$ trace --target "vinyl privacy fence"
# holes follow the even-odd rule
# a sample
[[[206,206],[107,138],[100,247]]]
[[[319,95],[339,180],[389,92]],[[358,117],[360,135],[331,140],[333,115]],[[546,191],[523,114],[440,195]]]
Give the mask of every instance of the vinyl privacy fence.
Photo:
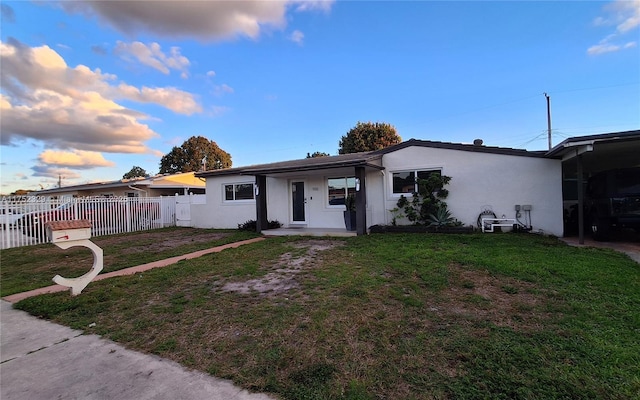
[[[92,221],[92,236],[99,236],[155,229],[170,226],[175,226],[175,209],[176,199],[172,197],[140,197],[94,198],[52,199],[41,197],[4,197],[0,204],[0,245],[1,249],[45,243],[49,241],[45,228],[45,223],[50,221],[86,219]]]

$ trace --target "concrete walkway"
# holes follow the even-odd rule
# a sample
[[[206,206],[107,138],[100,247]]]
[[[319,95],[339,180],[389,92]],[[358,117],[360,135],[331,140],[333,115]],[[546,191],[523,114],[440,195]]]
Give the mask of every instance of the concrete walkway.
[[[275,399],[264,394],[252,394],[225,381],[197,371],[189,370],[178,364],[158,357],[129,350],[113,342],[94,335],[84,335],[79,331],[36,318],[22,311],[13,309],[11,303],[3,300],[0,305],[0,400],[86,399],[90,400],[117,399],[156,400],[173,399],[248,400],[264,400]],[[182,260],[261,240],[257,239],[239,242],[99,276],[106,277],[125,275],[172,264]],[[10,296],[16,302],[19,297]],[[63,290],[69,289],[59,286]]]
[[[599,242],[587,237],[584,241],[584,244],[579,244],[579,241],[577,237],[567,237],[559,239],[572,246],[584,247],[609,248],[625,254],[638,263],[640,263],[640,241],[636,241],[635,236],[629,238],[628,236],[623,238],[625,240],[613,240],[609,242]]]

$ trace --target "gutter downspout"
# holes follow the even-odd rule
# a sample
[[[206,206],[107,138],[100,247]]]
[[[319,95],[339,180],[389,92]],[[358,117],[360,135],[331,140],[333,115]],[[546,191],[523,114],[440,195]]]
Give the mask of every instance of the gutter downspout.
[[[144,193],[144,197],[148,197],[148,194],[146,190],[141,189],[134,187],[130,185],[128,185],[128,189],[129,188],[133,190],[139,191]]]

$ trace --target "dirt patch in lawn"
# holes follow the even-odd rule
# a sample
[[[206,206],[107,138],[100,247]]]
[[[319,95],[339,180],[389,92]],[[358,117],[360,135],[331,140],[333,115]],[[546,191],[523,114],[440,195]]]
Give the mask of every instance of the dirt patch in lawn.
[[[540,318],[546,318],[540,314],[538,308],[546,301],[546,297],[532,284],[511,278],[499,276],[493,276],[486,271],[466,269],[459,265],[450,265],[449,269],[452,284],[443,293],[444,302],[433,308],[433,310],[465,319],[471,322],[481,320],[488,321],[498,326],[510,327],[516,330],[527,330],[540,328]]]
[[[267,268],[272,271],[260,278],[239,282],[231,282],[224,284],[221,288],[222,291],[248,294],[253,292],[262,295],[267,295],[274,296],[288,291],[297,288],[299,284],[296,277],[303,271],[314,267],[316,263],[316,258],[321,252],[329,250],[339,246],[343,246],[344,242],[339,241],[321,240],[307,240],[292,244],[293,249],[300,249],[304,251],[300,252],[294,251],[283,253],[275,264]]]
[[[135,253],[144,251],[155,252],[171,249],[187,245],[209,242],[222,239],[230,234],[219,232],[212,232],[197,230],[185,232],[181,230],[174,233],[166,232],[151,231],[138,233],[134,236],[112,236],[98,239],[96,242],[103,247],[126,245],[122,250],[125,253]]]

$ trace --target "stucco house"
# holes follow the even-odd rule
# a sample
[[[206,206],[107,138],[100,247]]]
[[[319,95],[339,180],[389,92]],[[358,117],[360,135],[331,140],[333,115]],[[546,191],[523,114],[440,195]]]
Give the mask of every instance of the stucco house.
[[[203,179],[196,177],[194,172],[186,172],[188,173],[166,174],[153,176],[94,183],[78,185],[73,185],[31,192],[30,196],[38,196],[62,198],[69,197],[146,197],[169,196],[188,194],[204,194],[205,190],[205,183]]]
[[[378,151],[288,161],[196,173],[197,177],[206,178],[206,204],[191,208],[194,227],[236,228],[238,224],[248,220],[256,220],[260,231],[267,230],[267,220],[278,220],[287,229],[300,228],[346,230],[343,215],[345,197],[349,194],[356,194],[357,235],[365,234],[372,225],[390,223],[393,217],[391,212],[401,195],[410,196],[414,190],[415,178],[435,171],[453,178],[447,187],[449,195],[446,201],[453,216],[466,225],[476,226],[479,215],[489,209],[498,217],[514,219],[516,215],[515,205],[526,206],[533,231],[563,236],[562,159],[558,156],[549,156],[546,151],[532,151],[486,146],[479,141],[474,144],[461,144],[412,139]]]

